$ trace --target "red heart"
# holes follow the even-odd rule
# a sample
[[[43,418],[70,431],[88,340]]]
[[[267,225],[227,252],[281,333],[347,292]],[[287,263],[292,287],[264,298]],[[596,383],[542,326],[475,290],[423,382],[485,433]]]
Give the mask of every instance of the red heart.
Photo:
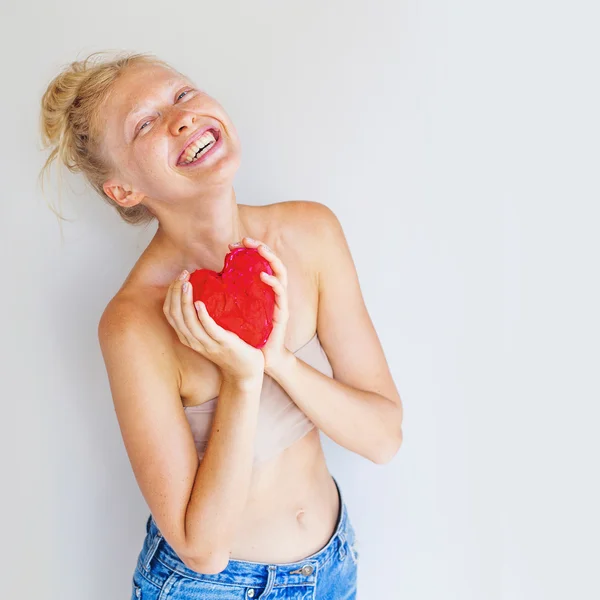
[[[263,270],[272,276],[273,272],[268,261],[254,248],[239,247],[232,250],[225,257],[223,270],[219,273],[208,269],[199,269],[190,274],[189,280],[193,288],[193,302],[200,300],[205,303],[208,313],[223,328],[233,332],[249,344],[257,348],[264,346],[273,328],[273,318],[275,303],[275,291],[259,277]]]

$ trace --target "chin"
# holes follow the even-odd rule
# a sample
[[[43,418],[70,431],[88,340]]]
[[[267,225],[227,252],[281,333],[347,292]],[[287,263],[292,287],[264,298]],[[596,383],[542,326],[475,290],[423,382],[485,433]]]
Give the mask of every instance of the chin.
[[[228,152],[228,153],[215,162],[207,170],[197,170],[198,178],[204,181],[212,181],[216,178],[221,182],[229,181],[232,183],[241,163],[241,156],[239,152]]]

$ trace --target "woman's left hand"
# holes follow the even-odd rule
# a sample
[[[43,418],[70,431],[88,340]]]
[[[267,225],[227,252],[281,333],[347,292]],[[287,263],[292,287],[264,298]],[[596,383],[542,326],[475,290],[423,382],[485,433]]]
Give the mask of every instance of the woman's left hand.
[[[230,249],[238,248],[243,246],[249,248],[256,248],[262,257],[269,262],[274,274],[270,275],[265,272],[261,272],[260,276],[263,282],[271,286],[275,293],[275,306],[273,318],[273,328],[265,345],[260,349],[263,353],[265,363],[264,372],[269,374],[278,368],[291,354],[284,344],[285,335],[289,316],[287,292],[287,270],[282,262],[267,245],[262,242],[245,236],[242,241],[234,244],[229,244]]]

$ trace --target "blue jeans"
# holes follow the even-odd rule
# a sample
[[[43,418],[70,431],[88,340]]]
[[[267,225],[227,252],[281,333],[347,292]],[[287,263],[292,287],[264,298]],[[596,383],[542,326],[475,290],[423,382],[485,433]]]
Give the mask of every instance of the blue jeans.
[[[291,563],[265,563],[231,559],[224,571],[214,574],[203,574],[192,570],[185,565],[159,531],[151,514],[146,525],[147,534],[133,575],[131,600],[211,600],[215,599],[234,600],[277,600],[284,599],[307,600],[356,600],[358,556],[355,533],[337,481],[333,478],[338,491],[340,506],[336,527],[332,536],[323,548],[302,560]]]

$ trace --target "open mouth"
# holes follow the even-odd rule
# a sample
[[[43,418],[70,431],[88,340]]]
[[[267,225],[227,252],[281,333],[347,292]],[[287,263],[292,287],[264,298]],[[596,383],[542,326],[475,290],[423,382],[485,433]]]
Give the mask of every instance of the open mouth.
[[[190,144],[182,154],[178,162],[178,166],[187,166],[198,163],[201,159],[215,148],[220,140],[220,131],[216,128],[209,128],[197,139]]]

